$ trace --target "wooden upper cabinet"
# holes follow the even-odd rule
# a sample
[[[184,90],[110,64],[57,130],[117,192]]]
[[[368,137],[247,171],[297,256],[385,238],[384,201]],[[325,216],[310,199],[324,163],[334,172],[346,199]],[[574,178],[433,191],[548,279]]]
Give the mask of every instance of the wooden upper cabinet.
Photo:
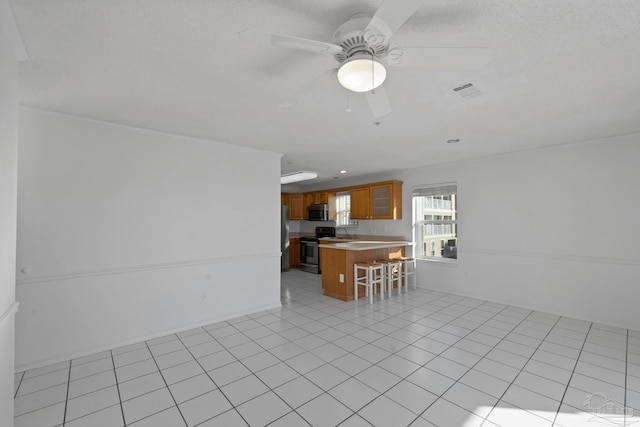
[[[319,192],[304,193],[305,207],[314,204],[328,204],[328,191],[322,191]]]
[[[370,187],[371,209],[371,219],[402,219],[402,182],[398,181],[392,181],[378,184],[372,184]]]
[[[303,212],[304,219],[307,219],[308,216],[307,211],[307,207],[314,204],[330,204],[329,197],[329,191],[320,191],[318,192],[314,192],[304,193]],[[331,212],[329,212],[329,217],[331,217]],[[335,192],[334,194],[334,201],[335,199]]]
[[[300,220],[304,219],[303,215],[306,210],[303,205],[303,195],[296,193],[281,193],[281,205],[287,205],[289,208],[289,220]]]
[[[353,219],[370,219],[370,189],[367,185],[366,187],[358,187],[350,189],[350,217]]]
[[[313,193],[304,193],[304,209],[306,212],[306,208],[310,205],[314,203],[315,197]]]
[[[377,183],[366,186],[353,188],[350,190],[351,206],[350,217],[354,219],[402,219],[402,181],[390,181],[386,182]]]
[[[303,194],[289,194],[289,220],[300,220],[304,219],[305,214],[306,210],[303,205]]]
[[[317,192],[313,194],[315,194],[315,198],[314,199],[316,204],[328,204],[329,200],[328,199],[328,194],[327,190],[322,192]]]
[[[355,219],[402,219],[402,186],[403,182],[394,180],[353,187],[334,189],[304,193],[282,193],[282,203],[289,205],[290,219],[294,220],[307,219],[307,206],[314,204],[328,204],[328,220],[335,220],[337,215],[336,204],[336,192],[341,191],[350,191],[350,218]]]

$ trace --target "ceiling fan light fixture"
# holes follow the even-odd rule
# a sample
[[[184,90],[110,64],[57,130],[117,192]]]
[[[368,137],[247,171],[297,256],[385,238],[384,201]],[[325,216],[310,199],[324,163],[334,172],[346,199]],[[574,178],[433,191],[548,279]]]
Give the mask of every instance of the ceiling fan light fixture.
[[[366,55],[358,55],[351,58],[342,64],[337,74],[340,84],[347,89],[356,92],[365,92],[370,91],[378,87],[385,81],[386,75],[386,68],[379,62]]]

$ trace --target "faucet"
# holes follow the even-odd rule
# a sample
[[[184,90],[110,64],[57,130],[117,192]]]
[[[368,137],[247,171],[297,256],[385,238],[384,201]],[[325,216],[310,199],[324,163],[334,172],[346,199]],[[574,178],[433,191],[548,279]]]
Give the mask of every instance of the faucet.
[[[341,230],[345,232],[347,240],[348,239],[351,237],[348,232],[346,228],[339,228],[336,230],[336,234],[337,236],[337,232]]]

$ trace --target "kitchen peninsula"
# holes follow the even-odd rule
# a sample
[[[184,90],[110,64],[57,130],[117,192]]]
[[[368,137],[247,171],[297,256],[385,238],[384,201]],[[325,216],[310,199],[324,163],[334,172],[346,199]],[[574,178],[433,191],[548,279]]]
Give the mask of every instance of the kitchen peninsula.
[[[319,246],[322,272],[322,285],[325,295],[345,301],[350,301],[354,299],[353,286],[353,264],[359,262],[366,262],[403,256],[405,247],[411,244],[410,242],[398,241],[375,241],[371,240],[341,241],[329,240],[325,242],[321,241]],[[364,296],[364,288],[358,292],[358,296]],[[342,274],[343,280],[340,280]]]

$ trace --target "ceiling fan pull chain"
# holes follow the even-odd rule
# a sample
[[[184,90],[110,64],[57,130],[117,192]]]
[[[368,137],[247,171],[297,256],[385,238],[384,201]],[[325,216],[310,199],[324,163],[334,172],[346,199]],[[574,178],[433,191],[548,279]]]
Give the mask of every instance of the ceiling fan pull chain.
[[[375,94],[375,67],[374,56],[372,52],[371,54],[371,66],[372,70],[371,74],[372,82],[372,88],[371,93],[374,94]]]

